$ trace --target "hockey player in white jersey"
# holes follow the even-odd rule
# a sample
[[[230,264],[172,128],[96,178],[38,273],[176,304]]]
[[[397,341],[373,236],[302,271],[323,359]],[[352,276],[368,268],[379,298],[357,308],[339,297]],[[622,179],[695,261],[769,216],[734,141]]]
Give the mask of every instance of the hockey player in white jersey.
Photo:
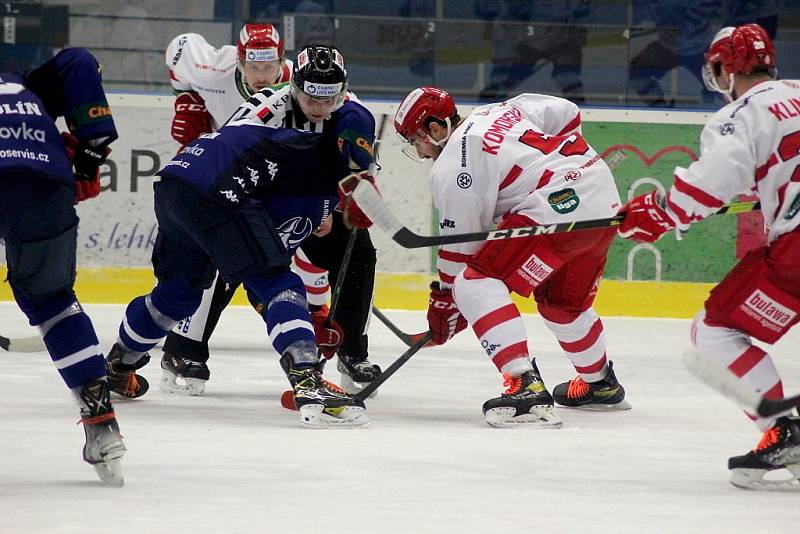
[[[613,230],[599,230],[479,243],[443,245],[438,252],[439,281],[432,283],[427,317],[435,344],[441,344],[470,324],[494,365],[505,376],[506,393],[485,403],[482,410],[491,426],[509,426],[520,423],[547,428],[558,428],[563,423],[553,411],[553,398],[547,390],[529,348],[523,321],[508,292],[534,297],[540,313],[579,373],[579,378],[554,388],[555,400],[568,406],[627,407],[622,386],[617,382],[607,357],[602,323],[591,307],[614,234]],[[462,120],[449,93],[431,86],[413,90],[401,103],[394,119],[397,132],[408,141],[405,153],[435,160],[430,172],[432,193],[442,234],[487,231],[497,219],[499,229],[613,216],[621,205],[613,177],[604,162],[581,136],[580,110],[567,100],[543,95],[524,94],[507,101],[477,108]]]
[[[776,80],[776,56],[767,31],[755,24],[723,28],[715,37],[707,53],[704,77],[709,89],[721,92],[729,103],[713,116],[701,133],[701,157],[687,168],[676,168],[674,182],[665,196],[657,190],[632,199],[624,208],[626,217],[618,232],[624,237],[653,243],[668,231],[687,232],[691,224],[706,218],[739,194],[757,194],[768,233],[768,244],[746,254],[715,288],[692,324],[691,337],[697,351],[723,365],[768,399],[784,398],[781,378],[770,355],[752,342],[752,338],[771,344],[780,339],[800,318],[800,128],[800,80]],[[756,448],[745,455],[730,457],[731,484],[750,489],[800,489],[800,419],[783,414],[777,417],[750,417],[764,434]],[[785,468],[792,472],[791,480],[764,479],[766,473]]]
[[[284,40],[273,24],[246,24],[240,32],[235,46],[212,47],[201,35],[191,33],[179,35],[168,46],[165,57],[170,79],[176,94],[175,113],[171,129],[172,137],[183,146],[205,133],[217,130],[245,100],[260,90],[289,81],[292,70],[292,61],[285,58]],[[163,375],[159,386],[166,392],[184,394],[201,394],[210,375],[206,362],[209,358],[208,341],[222,311],[234,296],[236,289],[219,280],[204,294],[201,306],[193,316],[180,322],[165,341],[162,363]],[[293,269],[303,279],[310,304],[322,306],[326,303],[329,290],[327,271],[313,265],[299,250],[293,259]]]

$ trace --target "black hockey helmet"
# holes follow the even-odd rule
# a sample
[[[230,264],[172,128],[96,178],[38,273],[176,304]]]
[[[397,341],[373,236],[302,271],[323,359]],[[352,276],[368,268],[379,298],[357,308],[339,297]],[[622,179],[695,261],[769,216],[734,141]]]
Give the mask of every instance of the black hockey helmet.
[[[337,98],[335,109],[339,108],[344,100],[347,90],[347,74],[342,55],[337,48],[321,45],[311,45],[302,49],[294,62],[292,78],[292,90],[296,97],[299,91],[312,98],[319,99]]]

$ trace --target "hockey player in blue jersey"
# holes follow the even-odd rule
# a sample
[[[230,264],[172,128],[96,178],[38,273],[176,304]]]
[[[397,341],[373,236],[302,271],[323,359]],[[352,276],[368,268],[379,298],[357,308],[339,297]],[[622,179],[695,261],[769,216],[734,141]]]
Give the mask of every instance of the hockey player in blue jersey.
[[[200,304],[203,291],[211,286],[217,269],[223,280],[232,284],[243,283],[263,304],[261,312],[270,338],[292,386],[303,424],[311,426],[359,426],[369,421],[363,404],[321,378],[316,343],[302,280],[289,269],[290,253],[329,215],[337,199],[337,180],[349,172],[341,162],[336,144],[324,139],[322,134],[270,128],[249,119],[233,121],[216,132],[202,135],[163,167],[154,185],[155,207],[159,230],[153,255],[154,272],[159,282],[150,294],[135,298],[129,305],[119,330],[119,337],[108,357],[109,376],[120,386],[131,389],[127,396],[140,396],[148,386],[134,371],[149,362],[148,351],[182,319],[193,314]]]
[[[84,460],[93,465],[103,483],[120,486],[124,484],[120,460],[126,451],[110,401],[105,362],[91,321],[84,312],[73,291],[76,271],[76,243],[78,220],[74,204],[99,194],[99,168],[109,152],[108,145],[118,137],[101,83],[100,68],[95,58],[85,49],[66,49],[38,68],[24,75],[0,74],[0,238],[5,240],[8,277],[15,300],[32,325],[38,328],[53,362],[78,403],[85,432]],[[65,119],[69,132],[60,134],[54,122],[59,116]]]

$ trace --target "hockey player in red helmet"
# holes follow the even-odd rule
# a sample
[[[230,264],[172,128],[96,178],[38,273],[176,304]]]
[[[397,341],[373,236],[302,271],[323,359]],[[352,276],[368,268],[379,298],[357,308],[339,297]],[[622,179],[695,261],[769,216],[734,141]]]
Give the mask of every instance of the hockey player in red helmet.
[[[605,229],[576,233],[474,243],[449,244],[439,247],[437,264],[439,279],[432,283],[427,317],[434,344],[442,344],[470,324],[490,360],[505,377],[506,392],[482,405],[487,423],[498,427],[520,425],[555,429],[563,424],[553,409],[554,401],[565,406],[616,409],[630,408],[607,358],[602,323],[592,306],[614,231]],[[450,94],[436,87],[421,87],[408,94],[398,107],[394,122],[396,130],[409,144],[404,150],[420,159],[434,159],[430,172],[431,189],[441,234],[486,231],[498,220],[498,229],[613,216],[621,205],[613,178],[607,166],[581,135],[580,112],[576,105],[562,98],[525,93],[509,100],[476,108],[470,115],[462,119]],[[550,396],[529,347],[523,320],[509,293],[535,298],[541,316],[559,341],[580,376],[557,386]]]
[[[800,318],[800,146],[800,80],[776,80],[777,68],[773,44],[764,29],[755,24],[724,28],[713,39],[706,57],[706,80],[709,88],[723,93],[730,102],[712,117],[701,134],[701,156],[687,168],[675,168],[673,185],[664,196],[655,191],[633,198],[623,209],[627,216],[619,229],[620,236],[651,243],[673,228],[683,235],[690,227],[742,193],[758,195],[768,234],[767,245],[748,252],[712,291],[692,324],[691,339],[695,349],[689,361],[710,361],[731,371],[737,378],[768,399],[783,398],[783,384],[773,360],[765,350],[753,343],[753,338],[768,344],[776,343]],[[800,420],[787,412],[770,418],[748,414],[764,435],[754,451],[728,459],[732,485],[757,490],[797,489],[800,478]],[[780,480],[765,476],[770,472],[787,468],[792,478]]]

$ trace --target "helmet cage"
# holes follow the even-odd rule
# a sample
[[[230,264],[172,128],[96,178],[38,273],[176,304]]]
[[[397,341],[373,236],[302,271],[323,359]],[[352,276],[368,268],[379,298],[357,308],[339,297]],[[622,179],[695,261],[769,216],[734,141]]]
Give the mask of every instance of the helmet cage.
[[[347,92],[347,75],[342,55],[336,48],[326,46],[314,45],[305,48],[299,53],[294,64],[290,87],[292,95],[297,99],[301,94],[308,98],[324,101],[335,99],[335,103],[331,112],[335,111],[343,105]]]

